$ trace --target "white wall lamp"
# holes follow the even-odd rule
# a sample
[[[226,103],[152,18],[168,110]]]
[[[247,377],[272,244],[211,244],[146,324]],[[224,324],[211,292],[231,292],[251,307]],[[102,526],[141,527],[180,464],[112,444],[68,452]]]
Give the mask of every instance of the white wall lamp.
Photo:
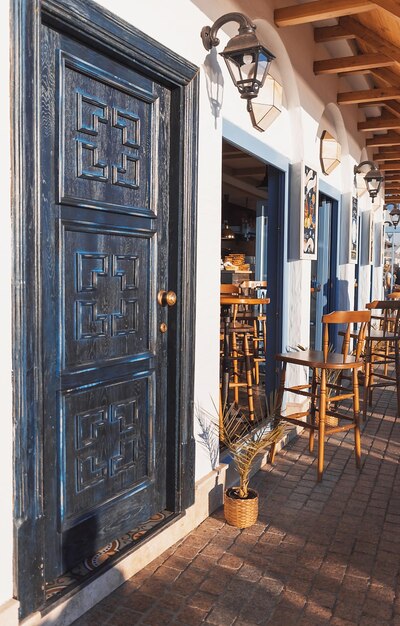
[[[356,175],[360,173],[363,167],[368,166],[369,168],[364,177],[367,189],[372,201],[376,198],[379,192],[382,183],[384,179],[384,177],[382,173],[379,169],[375,162],[367,160],[359,163],[358,165],[354,166],[354,176],[356,179]]]
[[[278,110],[274,118],[280,111],[282,96],[280,95],[280,106],[273,104],[279,102],[279,86],[282,93],[282,87],[272,78],[266,83],[270,63],[275,57],[258,39],[255,33],[257,27],[243,13],[231,12],[218,18],[211,27],[207,26],[203,27],[201,34],[204,47],[208,51],[219,45],[220,41],[217,36],[218,30],[227,23],[232,21],[239,23],[239,33],[229,40],[221,55],[224,59],[233,82],[237,88],[241,97],[247,101],[247,109],[250,114],[253,126],[262,132],[271,122],[271,111]],[[272,101],[268,100],[267,106],[263,101],[267,96],[266,92],[258,107],[253,101],[260,93],[265,84],[271,93]],[[260,109],[263,105],[264,109]]]
[[[321,136],[320,145],[320,155],[321,167],[324,174],[328,175],[341,163],[341,146],[335,138],[326,130],[324,130]]]

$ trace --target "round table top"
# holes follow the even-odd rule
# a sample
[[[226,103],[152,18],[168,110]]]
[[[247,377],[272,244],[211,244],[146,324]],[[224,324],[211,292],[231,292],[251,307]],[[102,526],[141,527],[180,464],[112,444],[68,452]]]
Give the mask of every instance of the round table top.
[[[233,305],[237,304],[246,305],[255,305],[270,304],[270,298],[264,297],[259,298],[253,297],[249,297],[234,295],[220,295],[220,305]]]

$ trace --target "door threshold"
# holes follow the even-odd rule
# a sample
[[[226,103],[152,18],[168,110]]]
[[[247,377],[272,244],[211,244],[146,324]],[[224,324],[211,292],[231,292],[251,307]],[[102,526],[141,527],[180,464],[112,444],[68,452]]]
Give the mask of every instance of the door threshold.
[[[126,533],[121,537],[114,540],[99,550],[95,554],[51,582],[46,583],[46,602],[40,613],[44,616],[60,602],[64,602],[67,598],[73,595],[109,569],[115,566],[117,562],[152,538],[167,525],[181,516],[181,513],[175,514],[170,511],[165,510],[152,516],[144,523]]]

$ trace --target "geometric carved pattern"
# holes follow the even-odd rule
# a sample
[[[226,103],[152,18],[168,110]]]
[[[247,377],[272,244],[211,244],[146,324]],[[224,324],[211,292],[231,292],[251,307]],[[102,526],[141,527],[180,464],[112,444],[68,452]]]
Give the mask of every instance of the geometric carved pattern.
[[[138,256],[130,254],[116,254],[76,252],[76,279],[77,293],[91,293],[91,300],[76,299],[76,340],[108,336],[124,336],[133,334],[137,331],[138,323],[137,318],[138,301],[137,297],[124,298],[124,292],[138,289]],[[106,287],[108,282],[102,284],[103,290],[107,289],[107,311],[101,310],[98,301],[93,298],[99,290],[99,277],[113,279],[119,279],[119,292]]]
[[[113,313],[111,316],[112,321],[111,326],[111,336],[123,336],[135,333],[137,329],[137,299],[125,299],[121,298],[120,303],[120,309],[118,313]]]
[[[118,402],[107,407],[98,408],[75,416],[76,466],[75,484],[77,493],[89,488],[94,487],[105,480],[114,478],[119,475],[128,471],[134,471],[137,457],[138,431],[138,405],[135,397],[122,402]]]
[[[119,254],[117,255],[112,255],[112,276],[117,276],[121,278],[121,285],[120,287],[121,291],[137,289],[138,287],[138,280],[139,260],[137,255]]]
[[[130,111],[114,106],[110,107],[104,102],[77,89],[76,94],[76,131],[92,136],[90,141],[78,135],[73,138],[76,143],[76,174],[78,178],[106,182],[110,182],[114,185],[135,189],[139,189],[139,159],[138,150],[140,146],[140,121],[138,115]],[[110,127],[111,141],[107,142],[100,135],[100,124],[108,126],[110,109],[111,111],[111,123]],[[112,133],[113,127],[119,131],[119,141],[116,134]],[[109,154],[108,161],[100,157]],[[111,168],[111,181],[109,174]]]
[[[97,288],[98,280],[98,276],[108,276],[109,271],[108,262],[109,260],[108,255],[100,253],[77,253],[77,292],[84,292],[95,291]]]

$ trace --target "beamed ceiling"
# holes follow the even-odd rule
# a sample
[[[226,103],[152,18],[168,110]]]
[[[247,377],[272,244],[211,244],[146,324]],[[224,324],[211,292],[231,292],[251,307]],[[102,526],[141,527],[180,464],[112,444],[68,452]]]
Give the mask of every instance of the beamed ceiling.
[[[348,56],[332,55],[333,46],[329,47],[332,58],[315,58],[313,67],[315,75],[334,74],[341,76],[349,76],[360,73],[368,75],[368,89],[343,91],[337,93],[337,101],[340,106],[357,105],[361,107],[375,107],[366,111],[378,111],[378,115],[368,117],[358,123],[358,130],[366,133],[365,145],[385,176],[385,203],[400,202],[400,0],[315,0],[310,2],[283,7],[274,11],[275,24],[280,28],[288,28],[292,26],[310,23],[314,26],[314,39],[316,43],[336,42],[342,40],[352,40],[350,49],[355,53]],[[320,46],[315,46],[316,56],[320,50]]]

